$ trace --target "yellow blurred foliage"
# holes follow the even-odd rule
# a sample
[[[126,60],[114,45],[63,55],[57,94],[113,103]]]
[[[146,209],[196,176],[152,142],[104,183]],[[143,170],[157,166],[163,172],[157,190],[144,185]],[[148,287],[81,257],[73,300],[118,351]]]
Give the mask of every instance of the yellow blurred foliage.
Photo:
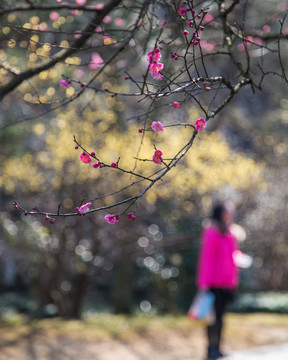
[[[116,110],[120,104],[114,98],[100,94],[94,97],[89,107],[73,101],[64,111],[60,112],[47,124],[37,123],[32,126],[33,135],[42,143],[40,150],[34,154],[25,153],[20,157],[1,158],[3,173],[0,184],[8,194],[12,194],[17,190],[28,193],[59,190],[71,186],[73,195],[82,199],[82,193],[85,188],[85,196],[93,197],[112,193],[133,184],[122,192],[126,197],[140,193],[150,182],[146,180],[139,182],[139,178],[112,168],[93,168],[94,158],[90,164],[85,164],[80,160],[81,148],[74,150],[73,134],[88,153],[95,152],[98,159],[108,165],[119,160],[119,168],[135,171],[147,177],[155,177],[158,170],[166,168],[162,165],[153,164],[154,145],[163,152],[164,161],[167,165],[189,140],[194,130],[190,127],[165,127],[163,133],[156,134],[152,130],[138,134],[139,125],[134,122],[122,123]],[[145,196],[147,202],[153,204],[160,198],[165,199],[173,198],[183,202],[184,209],[191,209],[192,205],[188,198],[196,194],[202,195],[204,207],[207,193],[218,190],[227,185],[240,190],[250,189],[260,184],[264,167],[245,155],[232,150],[227,142],[217,131],[210,133],[199,133],[194,144],[183,159],[169,171],[166,177],[158,182]],[[73,205],[72,195],[66,195],[65,208]],[[116,194],[103,202],[107,203],[116,199]],[[194,119],[196,112],[191,110]],[[55,92],[51,87],[51,95]],[[28,99],[28,94],[24,96]]]

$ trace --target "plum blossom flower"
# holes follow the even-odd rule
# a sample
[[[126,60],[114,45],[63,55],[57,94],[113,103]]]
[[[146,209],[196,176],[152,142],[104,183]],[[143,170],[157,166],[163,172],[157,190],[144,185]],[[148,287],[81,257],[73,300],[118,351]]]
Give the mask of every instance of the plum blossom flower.
[[[147,62],[150,64],[151,63],[158,63],[158,62],[161,58],[161,54],[159,49],[158,48],[154,50],[149,51],[146,57],[147,58]]]
[[[88,202],[88,203],[81,205],[80,208],[76,208],[75,210],[81,214],[84,214],[88,212],[89,211],[89,207],[91,204],[91,202]]]
[[[60,16],[58,12],[52,11],[49,15],[49,17],[51,21],[55,21],[58,20],[58,19]]]
[[[163,163],[163,158],[162,156],[163,154],[161,150],[155,150],[154,154],[152,159],[155,164],[161,164],[162,161]]]
[[[164,76],[159,73],[164,67],[165,66],[161,63],[153,63],[149,64],[149,71],[152,76],[158,79],[162,79],[163,77]]]
[[[89,163],[91,162],[91,158],[90,155],[84,152],[82,153],[81,153],[80,157],[81,161],[83,161],[85,163]]]
[[[95,70],[102,66],[104,62],[104,61],[101,56],[98,53],[94,52],[96,53],[92,53],[91,59],[92,57],[90,64],[88,65],[89,69],[94,70]]]
[[[124,19],[118,17],[114,19],[114,23],[115,25],[121,27],[119,26],[124,26],[125,24],[125,23]]]
[[[105,217],[105,219],[107,222],[108,223],[113,224],[119,221],[120,217],[119,215],[109,214],[108,213]]]
[[[155,73],[153,74],[151,73],[152,76],[157,79],[161,80],[163,77],[164,76],[159,73]]]
[[[189,9],[185,9],[181,7],[180,6],[177,10],[177,12],[181,15],[185,15],[186,13],[187,11],[188,13]]]
[[[173,104],[173,108],[178,109],[180,107],[180,103],[176,101],[174,102],[173,102],[172,106]]]
[[[164,67],[164,65],[163,64],[158,62],[160,60],[161,56],[160,50],[158,48],[149,52],[148,53],[146,57],[148,64],[148,68],[151,75],[156,78],[161,80],[163,77],[164,76],[159,73]]]
[[[135,218],[137,217],[133,214],[129,213],[127,215],[128,219],[133,220],[137,219]]]
[[[207,124],[206,120],[203,118],[198,118],[200,119],[196,120],[195,125],[195,129],[198,131],[202,131],[206,128]]]
[[[59,81],[59,85],[66,88],[69,88],[70,86],[71,81],[67,80],[69,81],[63,80],[65,79],[60,79]]]
[[[155,122],[157,121],[154,121],[151,126],[151,128],[152,128],[154,132],[159,133],[159,132],[163,132],[163,124],[159,121]]]

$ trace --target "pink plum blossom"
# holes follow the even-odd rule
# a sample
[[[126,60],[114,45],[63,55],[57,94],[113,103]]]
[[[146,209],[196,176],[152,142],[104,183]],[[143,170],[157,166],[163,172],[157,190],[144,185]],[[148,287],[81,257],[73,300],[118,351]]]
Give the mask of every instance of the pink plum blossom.
[[[159,73],[164,67],[165,66],[161,63],[153,63],[149,64],[149,71],[152,76],[159,79],[163,79],[161,78],[164,76]]]
[[[161,54],[159,49],[158,48],[154,50],[149,51],[146,57],[147,61],[149,64],[152,63],[157,63],[161,58]]]
[[[108,24],[112,22],[112,20],[111,16],[105,16],[102,21],[104,22],[102,23]]]
[[[101,56],[97,53],[92,53],[92,58],[90,64],[88,65],[89,69],[94,70],[98,69],[102,64],[103,66],[103,60]]]
[[[204,50],[208,52],[213,51],[215,47],[216,43],[215,45],[215,42],[211,41],[202,40],[201,43],[202,50]]]
[[[137,217],[133,214],[129,213],[127,215],[128,219],[133,220],[137,219],[135,218]]]
[[[176,101],[174,103],[173,101],[173,106],[176,110],[177,109],[180,107],[180,103]]]
[[[78,5],[84,5],[86,2],[86,0],[75,0],[75,3]]]
[[[186,29],[185,31],[184,29],[183,34],[185,36],[189,35],[189,33]]]
[[[270,26],[266,24],[266,25],[263,26],[262,29],[265,33],[269,33],[271,30],[271,26]]]
[[[68,88],[70,87],[70,81],[69,80],[67,81],[63,79],[60,79],[59,81],[59,85],[63,87]]]
[[[151,75],[155,78],[159,80],[162,80],[163,76],[162,74],[158,73],[154,73],[152,74],[151,72]]]
[[[82,153],[81,153],[80,157],[81,161],[83,161],[85,163],[89,163],[91,162],[91,158],[90,155],[84,152]]]
[[[164,76],[159,73],[164,67],[165,66],[161,63],[158,63],[159,59],[160,61],[161,55],[160,51],[158,48],[149,52],[148,53],[146,57],[148,64],[148,68],[151,75],[156,78],[161,80],[163,77]]]
[[[74,38],[77,39],[82,37],[80,36],[82,36],[80,31],[76,30],[75,33]]]
[[[163,124],[159,121],[154,121],[151,126],[151,128],[152,128],[154,132],[159,133],[159,132],[163,132]]]
[[[49,17],[51,21],[55,21],[58,20],[59,16],[60,16],[58,12],[54,11],[52,11],[49,15]]]
[[[91,202],[88,202],[88,203],[81,205],[80,208],[76,208],[75,210],[80,213],[83,214],[88,212],[89,211],[89,207],[91,204]]]
[[[198,118],[200,119],[196,120],[195,125],[195,129],[198,131],[202,131],[206,128],[207,124],[206,120],[203,118]]]
[[[117,26],[124,26],[125,25],[125,21],[121,18],[118,17],[114,19],[114,24]]]
[[[161,164],[162,161],[163,163],[163,158],[162,156],[163,154],[161,150],[155,150],[154,154],[152,159],[155,164]]]
[[[120,217],[119,215],[109,214],[108,213],[105,217],[105,219],[107,222],[108,223],[113,224],[119,221]]]
[[[207,14],[204,19],[203,22],[205,24],[212,22],[214,19],[213,15],[209,14]]]
[[[181,15],[185,15],[186,13],[187,11],[188,13],[189,9],[185,9],[181,7],[180,6],[177,10],[177,12]]]

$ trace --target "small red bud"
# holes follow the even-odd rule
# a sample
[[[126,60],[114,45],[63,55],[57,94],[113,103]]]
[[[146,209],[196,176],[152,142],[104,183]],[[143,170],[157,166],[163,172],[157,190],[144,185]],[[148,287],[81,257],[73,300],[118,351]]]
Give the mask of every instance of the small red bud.
[[[91,152],[90,156],[91,154],[91,156],[95,156],[95,152]]]
[[[24,214],[26,217],[28,215],[28,211],[25,211]]]

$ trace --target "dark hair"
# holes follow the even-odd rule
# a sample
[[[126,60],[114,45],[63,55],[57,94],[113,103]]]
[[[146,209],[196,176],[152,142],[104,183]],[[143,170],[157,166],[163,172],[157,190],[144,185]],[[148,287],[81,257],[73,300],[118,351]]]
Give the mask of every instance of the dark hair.
[[[214,220],[221,222],[223,222],[222,217],[223,212],[225,209],[225,208],[224,204],[220,203],[219,203],[215,205],[212,210],[212,214],[211,218]]]
[[[211,218],[221,233],[225,234],[226,233],[228,229],[226,224],[223,220],[223,213],[226,209],[225,203],[218,203],[216,204],[215,204],[212,210]]]

